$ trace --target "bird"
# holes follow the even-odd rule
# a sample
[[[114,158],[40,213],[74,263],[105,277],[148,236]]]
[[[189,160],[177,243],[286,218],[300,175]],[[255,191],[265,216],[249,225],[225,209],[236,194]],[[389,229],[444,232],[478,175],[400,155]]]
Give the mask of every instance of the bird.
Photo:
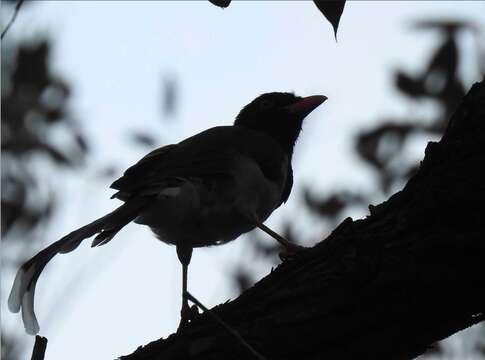
[[[9,310],[15,313],[22,310],[22,318],[26,332],[32,335],[38,334],[40,328],[34,310],[34,297],[37,281],[48,262],[56,255],[70,252],[77,248],[82,241],[96,235],[90,246],[94,247],[107,244],[126,225],[131,222],[148,226],[160,241],[175,246],[178,258],[182,266],[182,304],[179,329],[185,327],[190,322],[191,310],[188,304],[187,289],[188,268],[194,248],[224,244],[256,228],[263,230],[285,246],[288,251],[297,251],[297,247],[263,224],[273,211],[288,200],[293,185],[292,154],[305,117],[326,100],[327,96],[319,95],[301,97],[289,92],[273,92],[260,95],[241,109],[232,125],[212,127],[178,143],[164,146],[152,151],[124,172],[110,187],[116,191],[111,198],[121,200],[123,204],[108,214],[68,234],[39,252],[20,267],[14,280],[8,301]]]

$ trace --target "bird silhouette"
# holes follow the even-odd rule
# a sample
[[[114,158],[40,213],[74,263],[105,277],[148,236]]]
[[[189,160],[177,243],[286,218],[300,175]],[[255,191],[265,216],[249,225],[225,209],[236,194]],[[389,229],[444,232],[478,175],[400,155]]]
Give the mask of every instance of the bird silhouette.
[[[293,183],[293,175],[291,163],[294,146],[301,131],[304,118],[326,100],[325,96],[298,97],[291,93],[274,92],[261,95],[241,110],[232,126],[220,126],[211,128],[175,144],[165,146],[152,151],[131,167],[110,186],[117,191],[112,197],[120,200],[124,203],[112,212],[70,233],[41,251],[21,266],[17,273],[8,301],[9,308],[13,313],[22,310],[22,317],[27,334],[39,333],[39,326],[34,311],[34,297],[37,280],[47,264],[56,254],[72,252],[85,239],[97,235],[92,242],[92,247],[106,244],[126,225],[131,222],[148,226],[161,241],[176,246],[177,255],[182,265],[182,307],[179,329],[190,322],[190,310],[187,299],[187,274],[193,248],[224,244],[257,227],[271,235],[290,251],[295,251],[296,247],[263,224],[273,211],[288,199]]]

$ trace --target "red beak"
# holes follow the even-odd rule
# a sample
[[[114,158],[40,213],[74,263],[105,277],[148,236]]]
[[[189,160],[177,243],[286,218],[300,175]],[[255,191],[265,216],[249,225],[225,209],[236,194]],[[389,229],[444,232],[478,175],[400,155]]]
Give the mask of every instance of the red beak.
[[[312,112],[316,108],[324,102],[328,97],[321,95],[315,95],[313,96],[309,96],[301,99],[295,103],[292,104],[285,107],[287,111],[291,113],[300,114],[305,116]]]

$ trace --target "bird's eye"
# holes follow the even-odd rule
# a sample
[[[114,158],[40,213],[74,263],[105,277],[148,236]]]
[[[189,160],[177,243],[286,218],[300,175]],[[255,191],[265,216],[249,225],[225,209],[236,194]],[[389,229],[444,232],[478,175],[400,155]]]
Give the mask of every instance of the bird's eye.
[[[271,101],[267,100],[263,100],[260,104],[260,108],[263,110],[267,110],[273,107],[273,103]]]

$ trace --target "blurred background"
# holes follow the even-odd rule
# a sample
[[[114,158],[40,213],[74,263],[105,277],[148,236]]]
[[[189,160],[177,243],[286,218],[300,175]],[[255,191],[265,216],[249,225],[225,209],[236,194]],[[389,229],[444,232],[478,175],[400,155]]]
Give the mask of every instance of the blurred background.
[[[20,315],[7,312],[6,299],[18,266],[51,242],[117,207],[117,200],[111,200],[109,186],[125,169],[154,148],[179,141],[208,127],[231,124],[241,107],[263,92],[292,91],[301,96],[324,94],[330,99],[307,118],[294,155],[295,186],[287,204],[272,214],[267,224],[292,240],[308,247],[323,239],[344,217],[362,218],[368,214],[367,205],[379,203],[401,189],[420,163],[427,142],[439,139],[454,108],[471,85],[482,78],[485,70],[485,2],[395,2],[347,2],[341,21],[336,43],[331,26],[311,1],[235,1],[224,10],[207,1],[159,2],[26,1],[1,45],[2,132],[1,193],[2,210],[1,279],[2,360],[29,359],[34,338],[24,333]],[[107,246],[91,250],[88,242],[71,254],[56,257],[45,270],[37,285],[36,310],[43,336],[49,337],[46,359],[115,358],[176,330],[179,316],[181,271],[174,249],[157,241],[145,227],[129,225]],[[189,290],[208,307],[235,297],[279,264],[277,243],[256,230],[225,246],[196,250],[189,271]],[[426,359],[485,359],[485,327],[480,324],[431,347]],[[1,21],[3,29],[13,13],[16,1],[2,1]]]

